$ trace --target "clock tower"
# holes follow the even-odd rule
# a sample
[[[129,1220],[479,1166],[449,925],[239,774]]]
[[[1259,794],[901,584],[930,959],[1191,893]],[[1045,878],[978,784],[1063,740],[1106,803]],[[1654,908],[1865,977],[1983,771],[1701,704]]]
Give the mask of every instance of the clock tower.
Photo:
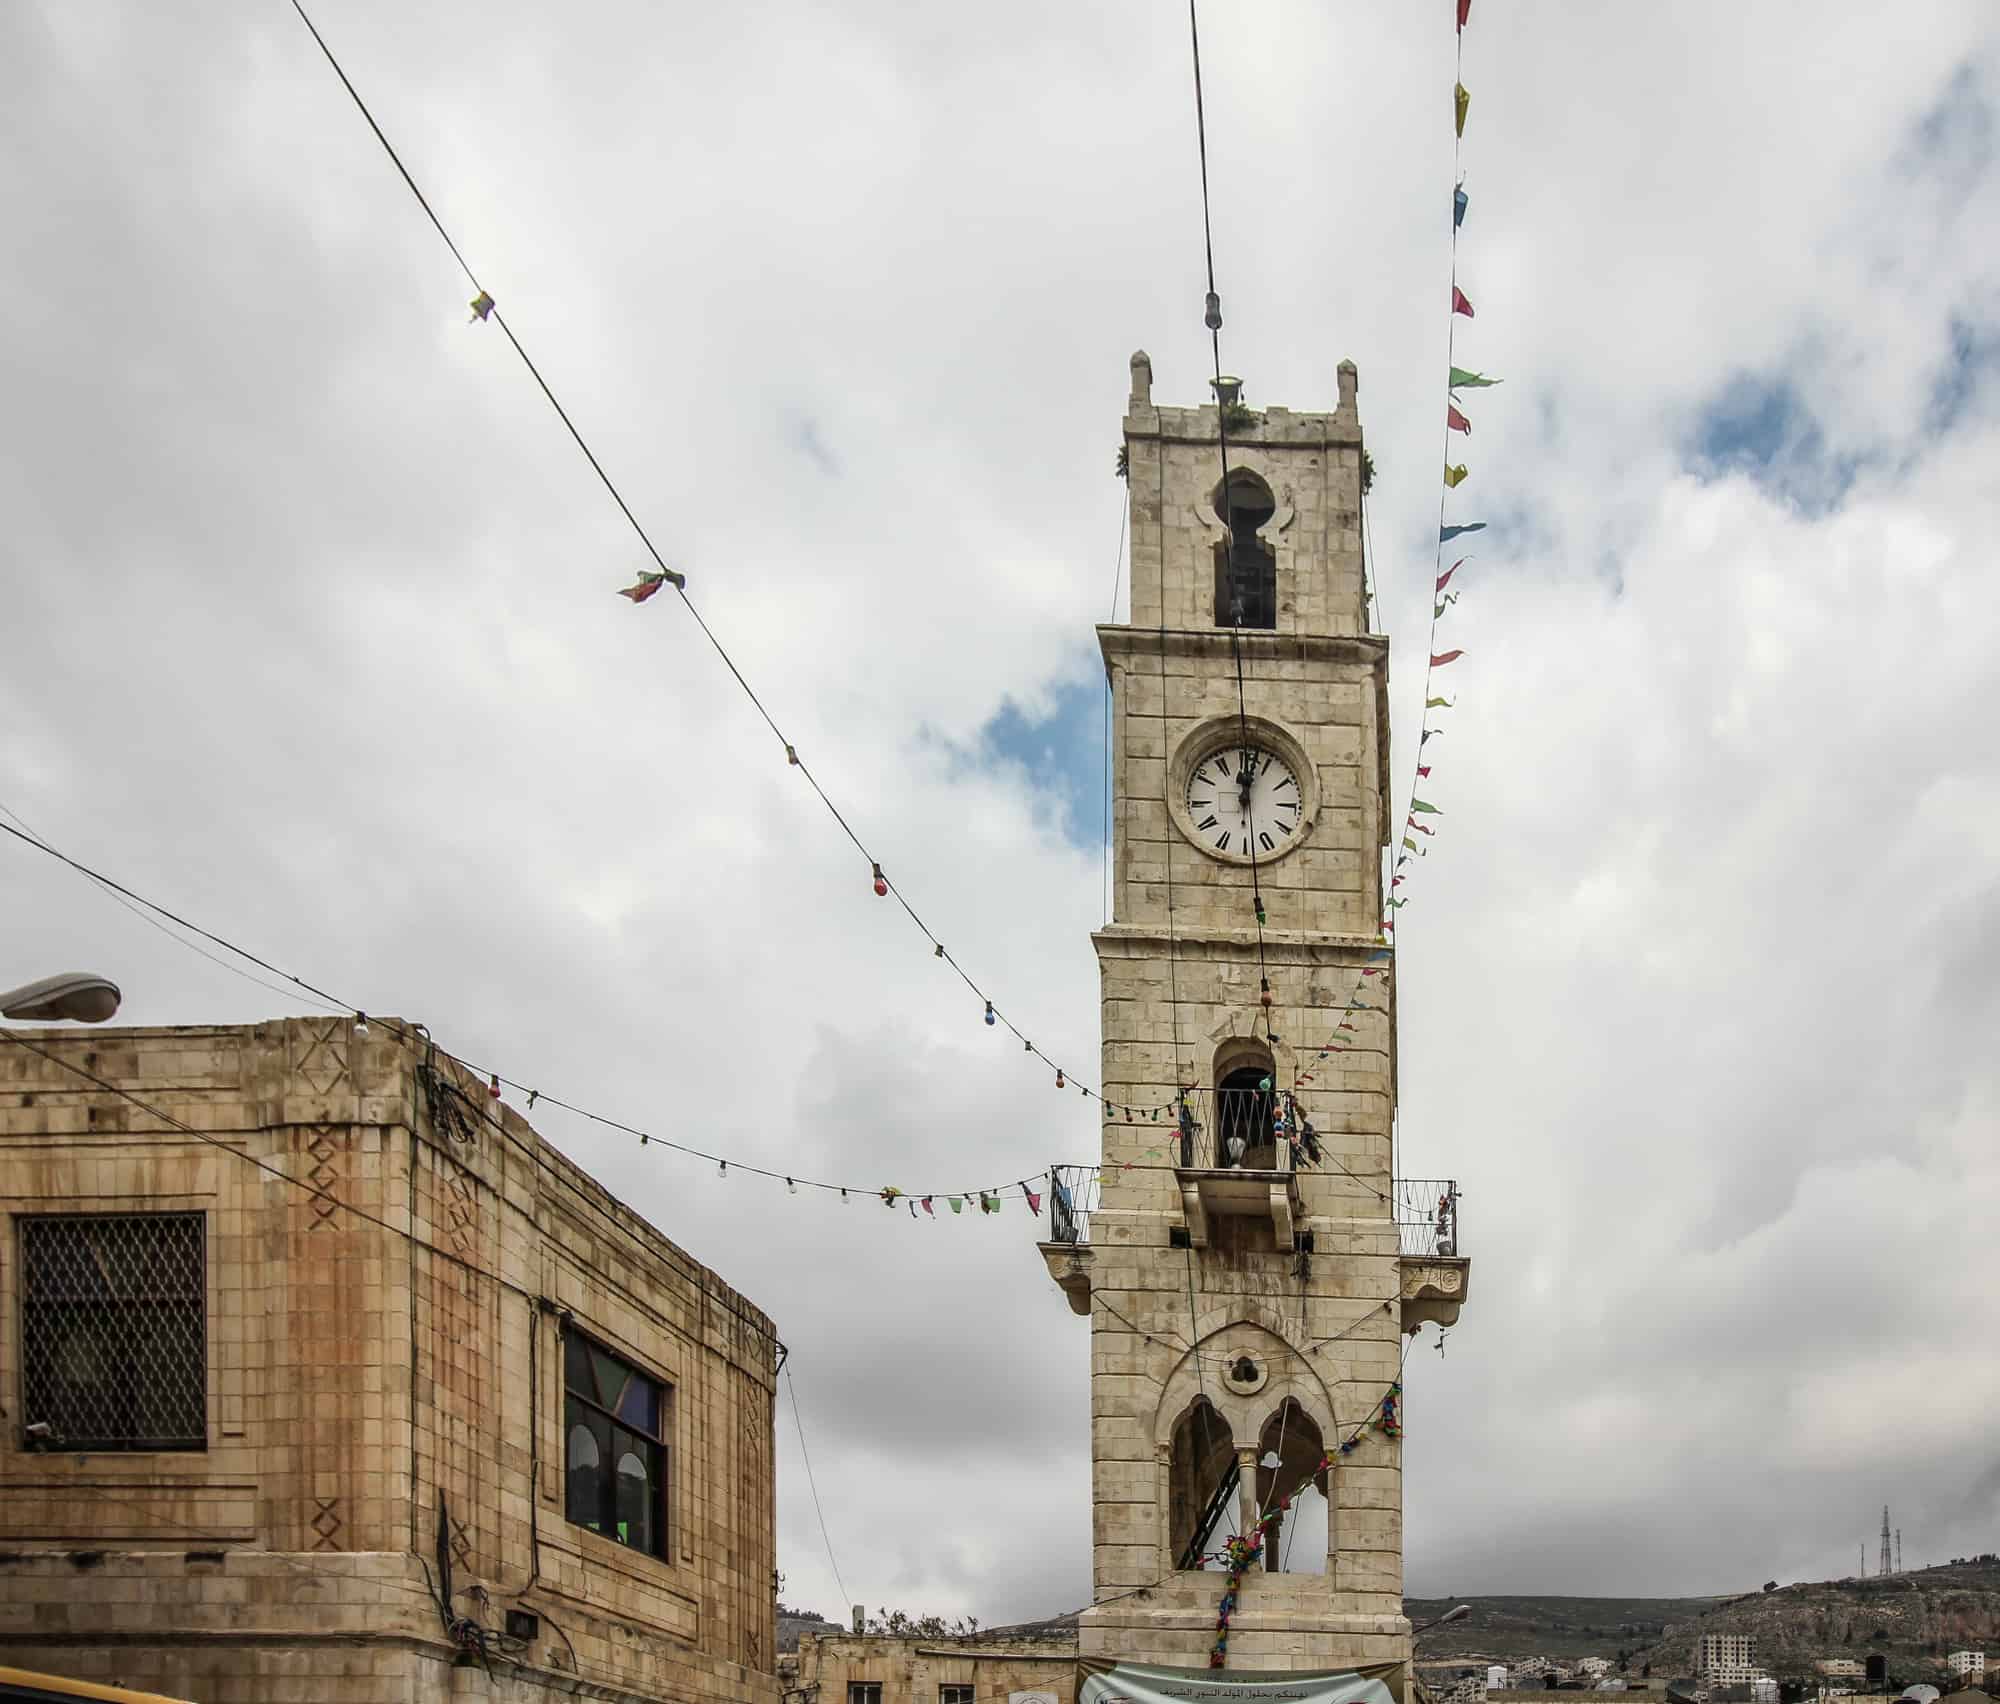
[[[1228,1668],[1293,1672],[1405,1660],[1399,1369],[1406,1332],[1456,1319],[1469,1273],[1457,1250],[1457,1189],[1395,1179],[1392,1158],[1396,1084],[1394,959],[1382,935],[1384,854],[1392,835],[1386,637],[1370,632],[1361,522],[1365,462],[1354,365],[1343,361],[1331,413],[1247,408],[1231,379],[1201,408],[1156,406],[1149,357],[1134,354],[1124,436],[1130,501],[1131,623],[1098,629],[1114,705],[1115,879],[1113,920],[1095,935],[1102,989],[1103,1167],[1057,1175],[1048,1270],[1091,1326],[1094,1597],[1079,1634],[1083,1657],[1191,1668],[1209,1664],[1228,1578],[1218,1557],[1231,1535],[1260,1530],[1263,1539],[1229,1606]]]

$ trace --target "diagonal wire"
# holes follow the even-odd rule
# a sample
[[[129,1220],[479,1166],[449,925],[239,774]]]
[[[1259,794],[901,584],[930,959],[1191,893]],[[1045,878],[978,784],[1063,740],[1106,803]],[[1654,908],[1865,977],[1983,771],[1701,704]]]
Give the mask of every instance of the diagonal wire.
[[[834,1580],[840,1591],[843,1604],[852,1603],[839,1571],[811,1465],[794,1380],[788,1364],[785,1369],[785,1377],[792,1404],[802,1458],[812,1499]]]

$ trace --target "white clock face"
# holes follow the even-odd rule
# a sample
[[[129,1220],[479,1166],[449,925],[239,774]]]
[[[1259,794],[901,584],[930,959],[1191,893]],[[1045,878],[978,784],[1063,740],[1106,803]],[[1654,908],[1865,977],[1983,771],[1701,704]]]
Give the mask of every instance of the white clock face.
[[[1193,768],[1184,797],[1190,823],[1199,843],[1221,853],[1247,858],[1272,856],[1287,850],[1299,832],[1304,811],[1299,780],[1284,759],[1266,747],[1247,743],[1222,747]]]

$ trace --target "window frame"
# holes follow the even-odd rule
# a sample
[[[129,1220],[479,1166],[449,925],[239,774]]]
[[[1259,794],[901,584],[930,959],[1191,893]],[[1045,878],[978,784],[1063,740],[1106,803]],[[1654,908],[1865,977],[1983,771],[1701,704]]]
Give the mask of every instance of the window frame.
[[[884,1683],[880,1681],[860,1680],[848,1680],[847,1685],[847,1704],[882,1704],[883,1699]]]
[[[671,1498],[673,1383],[566,1320],[560,1331],[563,1403],[561,1424],[564,1517],[567,1522],[635,1554],[671,1563],[673,1534]],[[584,1355],[602,1355],[653,1389],[656,1433],[650,1436],[634,1422],[605,1407],[593,1391],[578,1390],[571,1380],[571,1339],[579,1345]],[[621,1436],[641,1444],[652,1483],[650,1498],[651,1543],[640,1543],[619,1535],[618,1486]],[[573,1497],[572,1442],[581,1411],[595,1448],[609,1453],[595,1464],[598,1499],[597,1524],[577,1518]]]
[[[24,1212],[12,1214],[19,1419],[16,1441],[22,1449],[40,1448],[116,1455],[205,1453],[210,1449],[213,1420],[210,1386],[211,1369],[210,1242],[207,1210],[201,1208],[164,1208],[127,1211]],[[196,1361],[189,1382],[198,1417],[198,1430],[179,1437],[84,1435],[60,1434],[44,1443],[25,1434],[28,1425],[60,1417],[39,1412],[44,1403],[31,1400],[30,1381],[38,1377],[53,1381],[54,1374],[41,1371],[37,1364],[56,1354],[56,1346],[38,1347],[39,1334],[47,1322],[36,1316],[41,1308],[79,1312],[90,1310],[154,1322],[170,1309],[192,1309]],[[143,1222],[178,1221],[194,1225],[194,1282],[187,1295],[120,1296],[110,1293],[113,1286],[103,1268],[102,1249],[91,1250],[107,1286],[105,1295],[36,1295],[34,1277],[40,1261],[28,1251],[34,1227],[60,1225],[74,1228]],[[121,1346],[99,1338],[105,1355],[119,1354]]]
[[[940,1682],[938,1689],[938,1704],[976,1704],[976,1683],[960,1682]]]

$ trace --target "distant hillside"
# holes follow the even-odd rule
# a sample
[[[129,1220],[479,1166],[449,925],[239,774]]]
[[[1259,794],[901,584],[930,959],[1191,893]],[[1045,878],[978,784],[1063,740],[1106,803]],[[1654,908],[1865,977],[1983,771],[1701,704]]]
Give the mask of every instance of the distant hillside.
[[[1880,1577],[1801,1583],[1734,1597],[1666,1599],[1505,1596],[1406,1601],[1406,1612],[1417,1625],[1442,1615],[1458,1600],[1474,1606],[1470,1618],[1423,1634],[1418,1649],[1425,1658],[1459,1656],[1504,1662],[1526,1656],[1626,1655],[1632,1674],[1650,1661],[1656,1678],[1687,1674],[1694,1641],[1705,1632],[1748,1633],[1757,1640],[1757,1662],[1779,1678],[1805,1675],[1817,1658],[1885,1654],[1894,1675],[1906,1680],[1928,1678],[1932,1661],[1957,1648],[2000,1648],[2000,1557]]]
[[[1473,1606],[1470,1618],[1428,1632],[1418,1639],[1419,1655],[1428,1658],[1464,1655],[1500,1662],[1531,1656],[1564,1658],[1632,1652],[1659,1643],[1673,1627],[1694,1620],[1728,1600],[1717,1598],[1634,1598],[1504,1595],[1405,1600],[1405,1613],[1415,1626],[1437,1619],[1460,1601]]]

